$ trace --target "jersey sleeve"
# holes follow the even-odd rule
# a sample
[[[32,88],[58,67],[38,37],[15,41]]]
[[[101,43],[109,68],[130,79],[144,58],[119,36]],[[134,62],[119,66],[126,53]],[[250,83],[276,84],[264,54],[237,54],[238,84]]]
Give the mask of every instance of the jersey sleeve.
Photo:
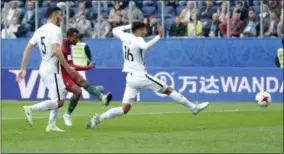
[[[151,40],[149,42],[145,42],[143,38],[138,38],[137,42],[137,46],[142,49],[145,50],[146,50],[152,46],[160,40],[160,36],[158,35]]]
[[[92,59],[91,52],[89,46],[87,44],[85,47],[85,53],[87,56],[90,62]]]
[[[37,30],[33,35],[31,39],[29,40],[29,44],[35,45],[37,42]]]
[[[54,44],[62,44],[63,38],[62,32],[60,28],[57,28],[53,34],[51,40],[52,38],[51,43]]]
[[[84,66],[75,65],[71,59],[70,61],[69,59],[68,64],[76,70],[79,71],[89,70],[93,68],[89,66],[90,65]]]
[[[113,29],[112,31],[114,36],[120,38],[118,39],[122,39],[128,34],[123,31],[131,29],[131,24],[128,25],[120,26]]]

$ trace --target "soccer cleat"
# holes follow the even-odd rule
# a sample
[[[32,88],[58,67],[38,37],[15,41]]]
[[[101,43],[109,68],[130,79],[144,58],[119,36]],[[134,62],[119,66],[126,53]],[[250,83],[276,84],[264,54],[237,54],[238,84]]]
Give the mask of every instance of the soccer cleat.
[[[32,127],[33,124],[32,119],[32,112],[31,107],[27,106],[23,106],[22,108],[24,112],[26,117],[26,121],[29,126]]]
[[[95,114],[91,119],[87,125],[86,128],[88,129],[92,128],[100,123],[99,116],[98,114]]]
[[[70,115],[66,113],[63,115],[64,122],[66,126],[71,127],[72,125],[72,119],[71,115]]]
[[[49,125],[51,124],[47,125],[46,130],[46,132],[65,132],[65,131],[61,129],[57,126],[55,125]]]
[[[112,99],[112,93],[108,92],[110,93],[108,93],[102,97],[102,101],[105,106],[108,106],[110,102]]]
[[[192,114],[196,115],[203,110],[209,105],[209,102],[204,102],[202,103],[198,104],[200,103],[196,103],[196,105],[194,109],[192,109]]]

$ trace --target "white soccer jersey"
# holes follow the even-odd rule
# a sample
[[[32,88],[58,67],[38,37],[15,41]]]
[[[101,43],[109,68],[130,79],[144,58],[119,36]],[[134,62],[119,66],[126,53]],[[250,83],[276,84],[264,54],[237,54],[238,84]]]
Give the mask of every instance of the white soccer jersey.
[[[123,54],[124,59],[123,72],[132,73],[141,73],[145,74],[147,73],[144,61],[144,51],[145,51],[154,44],[160,39],[159,35],[150,41],[146,43],[142,37],[137,37],[130,33],[127,33],[123,31],[131,29],[131,25],[127,25],[125,26],[117,27],[113,29],[113,35],[117,37],[122,40]]]
[[[49,73],[61,73],[60,66],[59,62],[57,58],[54,54],[54,52],[52,49],[52,45],[55,44],[60,44],[61,46],[63,39],[62,32],[61,28],[51,23],[47,23],[36,30],[33,36],[30,40],[29,43],[33,44],[33,45],[37,44],[40,50],[42,59],[40,70],[43,70]]]

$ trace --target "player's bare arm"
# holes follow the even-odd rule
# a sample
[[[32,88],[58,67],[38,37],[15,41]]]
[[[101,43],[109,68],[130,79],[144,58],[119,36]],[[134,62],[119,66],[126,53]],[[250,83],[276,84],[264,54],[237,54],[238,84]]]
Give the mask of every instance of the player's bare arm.
[[[33,44],[29,43],[28,43],[24,50],[22,61],[22,63],[21,70],[17,76],[17,79],[15,79],[19,82],[21,82],[24,77],[25,77],[26,73],[26,69],[28,61],[28,60],[30,53],[32,50],[34,46]]]
[[[62,52],[61,51],[60,45],[56,43],[52,45],[52,46],[54,53],[54,54],[58,59],[60,63],[64,68],[70,76],[74,76],[75,74],[75,70],[72,68],[70,66],[66,60],[65,59]]]

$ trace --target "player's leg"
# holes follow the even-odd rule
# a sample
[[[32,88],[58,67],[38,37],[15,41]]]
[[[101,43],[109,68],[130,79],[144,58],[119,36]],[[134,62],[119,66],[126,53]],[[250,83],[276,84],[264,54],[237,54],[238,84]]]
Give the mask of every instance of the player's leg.
[[[96,95],[94,96],[98,96],[96,97],[101,100],[101,99],[103,96],[103,95],[100,90],[96,89],[97,88],[93,86],[88,83],[84,78],[80,77],[79,76],[76,80],[76,83],[85,89],[85,90],[91,94]]]
[[[46,130],[47,132],[52,131],[53,127],[57,126],[56,125],[56,121],[59,115],[60,110],[59,109],[59,108],[55,109],[54,109],[50,111],[49,116],[48,124],[46,128]],[[61,129],[57,127],[58,128],[55,128],[57,131],[62,132],[64,131],[62,130]]]
[[[108,105],[109,105],[109,104],[112,99],[112,95],[111,93],[107,93],[105,96],[101,91],[102,90],[100,90],[95,87],[91,85],[82,77],[78,74],[78,75],[75,80],[77,84],[84,88],[87,91],[91,94],[96,96],[99,100],[102,100],[103,104]]]
[[[185,106],[191,110],[193,114],[197,114],[208,106],[208,102],[201,103],[199,104],[195,104],[191,102],[185,97],[181,94],[172,88],[167,86],[166,84],[162,82],[158,79],[148,74],[146,76],[147,80],[148,78],[148,83],[145,87],[150,90],[168,95],[168,97],[169,97],[176,102],[177,102]]]
[[[75,109],[81,96],[82,92],[80,87],[73,82],[69,81],[68,84],[69,85],[70,85],[67,89],[68,91],[73,93],[72,98],[71,96],[70,101],[67,112],[63,115],[63,118],[66,126],[72,126],[72,120],[71,115]]]
[[[64,103],[64,97],[61,96],[64,94],[59,94],[63,91],[62,90],[55,86],[58,85],[58,81],[56,80],[55,79],[55,75],[51,74],[44,73],[40,73],[42,79],[44,83],[47,87],[49,91],[49,96],[53,96],[54,97],[50,97],[50,100],[46,100],[36,104],[29,106],[23,106],[23,110],[26,116],[26,119],[29,125],[32,126],[33,122],[32,121],[32,111],[48,111],[56,109],[62,107]]]
[[[133,103],[139,91],[138,89],[135,89],[127,86],[125,90],[123,99],[122,104],[122,106],[120,107],[113,108],[104,113],[100,115],[100,121],[101,121],[125,114],[127,114],[130,110]]]
[[[75,109],[81,96],[81,92],[82,94],[80,87],[77,86],[76,89],[77,90],[73,90],[73,94],[71,98],[70,97],[70,101],[67,112],[65,112],[69,115],[71,115]],[[78,87],[78,90],[77,88]]]
[[[139,89],[132,88],[127,86],[124,93],[123,102],[122,106],[109,109],[109,110],[99,115],[97,114],[95,114],[87,125],[87,128],[92,128],[100,123],[105,120],[113,118],[126,114],[130,111],[131,107],[131,105],[134,101],[139,91]]]
[[[47,100],[43,101],[39,103],[29,106],[23,106],[23,108],[22,108],[25,114],[27,123],[32,127],[33,123],[32,118],[32,111],[47,111],[52,110],[58,108],[58,104],[56,100]]]
[[[61,74],[55,74],[55,86],[51,86],[55,89],[57,90],[50,92],[49,93],[49,97],[52,99],[56,99],[62,104],[61,106],[65,105],[64,104],[64,101],[66,93],[65,86],[63,81],[62,76]],[[52,110],[51,109],[50,114],[48,124],[46,128],[47,133],[48,132],[52,131],[57,132],[63,132],[65,131],[56,126],[56,121],[59,115],[59,108],[56,109]]]
[[[176,91],[172,88],[171,87],[167,87],[164,92],[161,93],[168,95],[168,96],[173,100],[180,103],[185,106],[189,108],[192,112],[194,115],[198,114],[198,113],[206,108],[209,104],[208,102],[198,103],[193,104],[192,102],[191,102],[185,97],[181,94]]]

